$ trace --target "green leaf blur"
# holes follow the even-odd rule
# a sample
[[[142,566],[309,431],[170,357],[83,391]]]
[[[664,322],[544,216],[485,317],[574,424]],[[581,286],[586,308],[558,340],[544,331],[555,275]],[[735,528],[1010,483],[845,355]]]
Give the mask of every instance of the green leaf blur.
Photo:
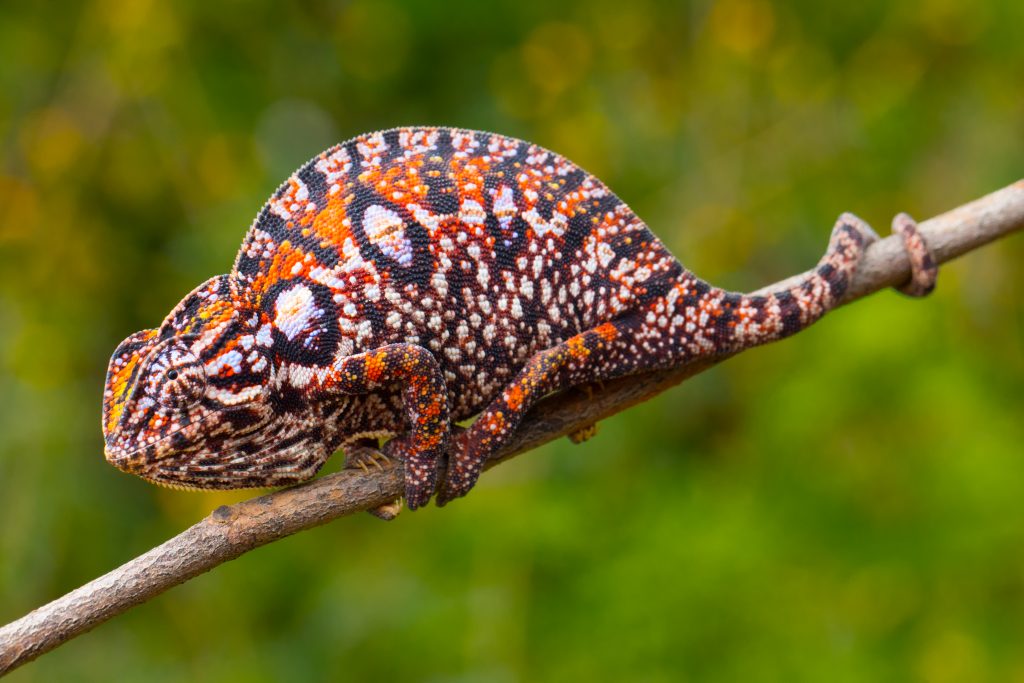
[[[822,3],[805,0],[398,2],[95,1],[3,4],[0,21],[0,622],[7,622],[163,541],[222,503],[249,496],[166,491],[120,473],[103,461],[99,421],[102,380],[109,355],[123,336],[154,324],[197,283],[228,269],[252,216],[287,174],[321,149],[361,132],[404,124],[443,124],[499,131],[560,151],[609,183],[696,273],[720,285],[749,290],[811,266],[820,254],[837,213],[851,209],[885,232],[896,210],[926,218],[1024,176],[1024,4],[1016,0]],[[291,680],[532,681],[991,681],[1024,680],[1024,270],[1024,243],[1017,235],[944,267],[935,296],[916,302],[887,291],[842,310],[792,340],[747,353],[607,423],[585,446],[556,443],[490,472],[467,500],[383,523],[365,514],[257,550],[111,621],[10,676],[15,681],[268,681]]]

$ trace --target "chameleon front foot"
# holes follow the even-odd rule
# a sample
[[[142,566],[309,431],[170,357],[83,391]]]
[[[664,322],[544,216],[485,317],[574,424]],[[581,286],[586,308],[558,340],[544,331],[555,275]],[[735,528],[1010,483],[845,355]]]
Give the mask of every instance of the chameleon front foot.
[[[486,458],[475,453],[472,445],[471,430],[460,430],[452,435],[450,451],[445,479],[439,486],[435,499],[438,507],[442,507],[457,498],[465,496],[474,486],[480,475]]]
[[[345,469],[360,469],[365,473],[390,467],[394,461],[401,462],[404,470],[405,489],[404,494],[406,503],[410,510],[414,510],[426,504],[434,493],[437,477],[436,469],[440,456],[435,448],[424,452],[416,451],[411,439],[407,437],[394,437],[378,449],[376,439],[365,439],[345,449]],[[388,504],[368,511],[382,519],[389,520],[398,515],[403,502],[399,499]]]
[[[405,484],[404,496],[409,510],[414,510],[426,504],[433,493],[436,485],[436,463],[439,457],[435,452],[419,453],[414,451],[408,439],[401,437],[394,437],[379,449],[365,442],[345,451],[347,469],[359,469],[368,474],[373,469],[383,469],[391,465],[396,460],[403,463]],[[386,520],[393,519],[401,508],[401,499],[370,511],[374,515]]]
[[[427,504],[434,493],[437,485],[437,465],[444,452],[444,441],[438,447],[418,451],[409,437],[396,437],[384,444],[382,451],[387,458],[400,460],[403,464],[405,484],[405,498],[407,507],[411,510],[415,510]]]
[[[375,439],[367,439],[350,448],[345,448],[345,469],[360,469],[365,475],[375,469],[380,470],[392,464],[392,459],[377,448]],[[385,521],[391,521],[398,516],[402,508],[402,500],[400,498],[367,511],[370,514]]]
[[[374,445],[361,444],[353,448],[345,450],[345,469],[359,469],[366,473],[373,469],[382,469],[391,464],[391,459],[383,453]]]

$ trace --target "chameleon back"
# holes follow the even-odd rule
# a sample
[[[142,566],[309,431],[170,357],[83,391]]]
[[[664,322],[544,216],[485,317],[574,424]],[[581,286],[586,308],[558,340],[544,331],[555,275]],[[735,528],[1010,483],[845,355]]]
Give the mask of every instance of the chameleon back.
[[[526,142],[494,134],[446,128],[404,128],[369,134],[336,146],[308,162],[284,183],[260,212],[236,260],[234,274],[256,309],[275,322],[275,348],[284,361],[315,367],[331,366],[338,359],[392,342],[421,344],[435,354],[443,369],[454,416],[459,420],[481,409],[533,354],[666,294],[683,269],[633,212],[597,179],[560,156]],[[281,303],[295,314],[278,316],[273,308]]]

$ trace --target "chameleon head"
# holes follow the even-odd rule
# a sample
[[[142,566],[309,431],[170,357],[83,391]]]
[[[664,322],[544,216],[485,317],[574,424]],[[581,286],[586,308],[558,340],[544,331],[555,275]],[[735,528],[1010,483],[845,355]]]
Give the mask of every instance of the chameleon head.
[[[103,426],[106,459],[120,469],[159,484],[180,488],[245,488],[293,483],[312,476],[325,458],[314,445],[288,436],[288,420],[281,418],[266,394],[272,374],[270,351],[257,342],[254,324],[235,303],[227,277],[221,276],[201,285],[175,308],[158,330],[144,330],[125,339],[114,352],[108,368],[103,405]]]

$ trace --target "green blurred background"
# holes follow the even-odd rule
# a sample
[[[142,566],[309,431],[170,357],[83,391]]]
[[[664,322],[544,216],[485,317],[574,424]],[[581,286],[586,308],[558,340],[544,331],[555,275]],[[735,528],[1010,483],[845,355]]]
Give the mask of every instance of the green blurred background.
[[[957,0],[840,3],[716,0],[682,3],[602,0],[306,3],[98,0],[78,3],[4,3],[0,19],[0,622],[7,622],[154,546],[238,495],[174,493],[120,473],[103,461],[99,419],[103,375],[110,352],[130,332],[154,325],[194,284],[228,270],[250,220],[278,182],[319,150],[358,133],[403,124],[447,124],[509,133],[562,152],[602,178],[641,215],[693,271],[718,284],[747,291],[811,266],[820,254],[836,214],[852,209],[885,232],[893,212],[931,216],[1024,176],[1024,3]],[[454,681],[676,680],[1024,681],[1024,305],[1023,242],[1018,235],[944,267],[935,296],[916,302],[887,291],[849,307],[787,342],[750,352],[610,421],[586,446],[556,443],[490,472],[470,497],[447,508],[404,515],[389,525],[363,514],[262,548],[123,615],[17,672],[10,681],[138,680],[269,681],[296,679]]]

